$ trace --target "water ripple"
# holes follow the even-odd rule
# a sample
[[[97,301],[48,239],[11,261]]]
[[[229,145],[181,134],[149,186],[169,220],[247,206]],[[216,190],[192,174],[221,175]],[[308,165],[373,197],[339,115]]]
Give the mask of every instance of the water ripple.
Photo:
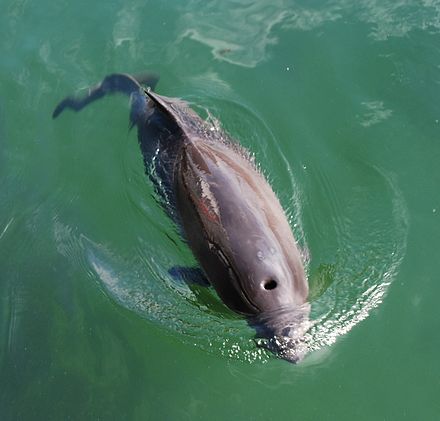
[[[304,178],[298,177],[299,164],[295,168],[262,119],[245,104],[225,99],[213,101],[204,92],[202,97],[193,98],[209,121],[215,126],[221,121],[227,122],[225,129],[256,153],[257,163],[281,162],[273,172],[265,164],[262,169],[282,192],[281,199],[288,211],[290,222],[301,247],[307,251],[310,246],[312,256],[308,271],[310,278],[313,325],[305,335],[305,343],[309,351],[316,351],[333,343],[370,314],[371,310],[379,305],[396,276],[405,252],[408,218],[405,203],[394,176],[377,167],[357,162],[347,166],[349,174],[341,181],[330,171],[317,163],[301,173]],[[266,351],[255,346],[254,333],[244,320],[231,312],[220,301],[213,290],[196,284],[188,284],[172,277],[169,270],[174,266],[195,266],[196,262],[188,248],[154,199],[153,189],[138,163],[138,152],[127,145],[127,156],[121,157],[126,190],[122,198],[132,225],[137,230],[125,233],[129,246],[121,246],[110,238],[99,240],[79,227],[73,228],[59,214],[53,221],[53,233],[57,250],[90,278],[114,301],[190,344],[225,357],[250,362],[266,362],[270,357]]]

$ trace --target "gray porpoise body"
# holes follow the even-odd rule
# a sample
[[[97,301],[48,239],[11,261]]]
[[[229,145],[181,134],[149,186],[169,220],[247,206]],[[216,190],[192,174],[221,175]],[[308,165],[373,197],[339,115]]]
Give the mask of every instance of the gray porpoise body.
[[[146,91],[141,87],[141,82],[153,88],[159,79],[153,76],[134,77],[122,74],[112,74],[82,98],[70,97],[63,100],[53,112],[56,118],[66,107],[78,111],[91,102],[109,93],[118,92],[130,95],[131,101],[130,122],[138,131],[138,138],[147,171],[161,198],[161,203],[168,214],[183,230],[183,234],[211,284],[223,302],[233,311],[245,315],[250,325],[256,329],[258,336],[267,339],[262,345],[285,359],[296,363],[302,356],[301,341],[307,327],[310,308],[308,302],[308,284],[300,252],[278,198],[247,152],[224,133],[199,117],[184,101],[159,95],[150,89]]]

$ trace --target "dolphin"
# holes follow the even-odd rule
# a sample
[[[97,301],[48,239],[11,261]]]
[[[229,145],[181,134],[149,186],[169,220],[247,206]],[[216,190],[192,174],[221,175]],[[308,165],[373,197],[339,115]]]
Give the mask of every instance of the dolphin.
[[[242,314],[256,331],[259,344],[285,360],[296,363],[305,355],[304,334],[310,325],[309,319],[310,305],[307,300],[309,289],[301,253],[277,196],[246,150],[220,129],[213,130],[212,124],[204,120],[183,100],[159,95],[153,91],[160,78],[152,74],[133,76],[126,74],[111,74],[82,96],[68,96],[55,107],[53,118],[57,117],[66,109],[77,111],[107,94],[122,93],[130,96],[130,127],[136,127],[146,170],[154,184],[163,207],[169,216],[177,225],[211,284],[224,304],[236,313]]]

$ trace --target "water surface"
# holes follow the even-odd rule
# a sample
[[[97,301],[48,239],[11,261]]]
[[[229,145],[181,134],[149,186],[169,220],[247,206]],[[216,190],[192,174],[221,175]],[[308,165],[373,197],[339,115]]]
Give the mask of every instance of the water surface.
[[[439,320],[436,299],[440,291],[438,282],[440,153],[440,2],[436,1],[255,1],[115,1],[99,4],[80,2],[38,3],[3,0],[1,17],[0,110],[0,409],[3,420],[94,419],[342,419],[436,419],[439,412]],[[103,99],[78,114],[66,113],[54,121],[50,118],[55,104],[66,95],[89,87],[111,72],[139,73],[150,69],[162,75],[157,92],[186,99],[196,111],[248,148],[280,198],[299,244],[311,256],[308,265],[313,325],[305,337],[310,355],[297,367],[279,360],[254,345],[254,333],[245,321],[225,308],[211,289],[179,282],[170,275],[169,268],[197,263],[156,201],[153,187],[145,175],[135,133],[128,131],[128,99],[116,96]]]

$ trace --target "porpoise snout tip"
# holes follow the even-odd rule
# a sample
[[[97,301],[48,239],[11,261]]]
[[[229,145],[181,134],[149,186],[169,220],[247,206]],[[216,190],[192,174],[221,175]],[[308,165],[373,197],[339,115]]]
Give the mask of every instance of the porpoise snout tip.
[[[255,328],[257,332],[256,343],[258,347],[263,348],[272,353],[279,358],[295,364],[299,363],[306,355],[309,351],[306,337],[306,333],[312,325],[308,317],[310,309],[310,305],[306,305],[292,309],[283,309],[272,312],[262,313],[249,320],[249,324]]]
[[[274,336],[270,338],[261,339],[261,338],[256,341],[258,347],[266,349],[280,359],[287,361],[294,364],[301,362],[307,353],[307,349],[306,344],[293,339],[289,337],[279,336]]]

